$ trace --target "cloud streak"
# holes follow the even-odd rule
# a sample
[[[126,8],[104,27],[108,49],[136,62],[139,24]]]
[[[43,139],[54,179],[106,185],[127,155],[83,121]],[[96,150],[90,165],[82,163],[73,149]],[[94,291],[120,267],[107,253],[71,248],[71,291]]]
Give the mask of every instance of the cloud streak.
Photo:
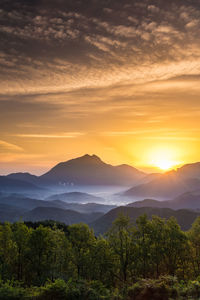
[[[4,140],[0,140],[0,148],[1,152],[3,151],[7,151],[5,150],[12,152],[23,152],[24,150],[24,149],[17,145],[3,141]]]
[[[78,132],[67,132],[69,133],[53,134],[40,134],[42,133],[38,134],[16,134],[15,136],[22,138],[31,138],[48,139],[59,139],[74,138],[84,135],[84,133]]]

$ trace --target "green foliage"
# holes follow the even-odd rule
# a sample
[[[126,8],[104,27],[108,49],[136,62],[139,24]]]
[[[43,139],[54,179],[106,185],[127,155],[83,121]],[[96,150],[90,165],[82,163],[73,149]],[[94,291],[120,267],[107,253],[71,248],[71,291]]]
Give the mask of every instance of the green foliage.
[[[106,236],[95,237],[93,231],[86,224],[77,224],[66,227],[49,221],[42,224],[38,223],[26,224],[22,222],[18,222],[12,225],[8,223],[0,225],[0,299],[43,300],[55,300],[64,299],[71,300],[82,299],[88,300],[107,299],[111,300],[146,299],[200,299],[200,218],[197,219],[188,233],[182,231],[173,217],[167,221],[156,216],[149,220],[145,214],[138,218],[134,227],[127,216],[120,215],[115,221]]]
[[[65,281],[59,279],[54,282],[48,282],[45,286],[41,288],[40,295],[36,298],[39,300],[44,300],[42,299],[49,300],[63,300],[67,299],[67,286],[65,282]]]
[[[1,280],[0,285],[0,300],[22,300],[26,298],[27,292],[27,291],[16,282],[12,282],[8,281],[4,283]]]
[[[140,300],[151,299],[158,300],[179,299],[177,283],[176,279],[173,277],[162,277],[156,280],[148,279],[144,279],[136,283],[128,289],[128,295],[127,299],[133,300],[131,299]]]
[[[102,299],[109,300],[111,299],[111,295],[108,289],[104,287],[104,286],[101,282],[97,281],[85,282],[87,281],[78,281],[74,282],[70,281],[67,285],[67,299],[74,300],[98,300]]]

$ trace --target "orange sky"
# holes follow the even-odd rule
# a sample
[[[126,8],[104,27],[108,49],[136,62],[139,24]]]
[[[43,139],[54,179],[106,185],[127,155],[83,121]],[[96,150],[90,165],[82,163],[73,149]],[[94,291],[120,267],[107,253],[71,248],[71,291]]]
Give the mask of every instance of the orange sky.
[[[57,163],[88,153],[98,155],[106,162],[116,164],[126,163],[147,171],[158,171],[154,168],[163,159],[177,165],[200,161],[200,39],[200,11],[193,1],[170,1],[166,7],[166,1],[126,1],[110,1],[110,7],[99,2],[90,6],[90,9],[74,0],[72,8],[62,7],[62,1],[52,11],[52,7],[37,7],[36,11],[23,0],[20,7],[15,7],[15,3],[10,0],[8,5],[2,8],[0,18],[4,25],[1,28],[4,40],[0,47],[0,86],[0,173],[5,174],[16,171],[26,171],[41,174]]]
[[[20,114],[15,128],[12,123],[8,134],[2,133],[1,142],[1,168],[5,173],[17,170],[23,171],[27,170],[36,173],[41,173],[51,167],[58,162],[67,160],[87,153],[99,155],[106,162],[114,164],[127,163],[150,172],[158,156],[169,159],[178,164],[199,161],[200,137],[199,125],[200,121],[199,93],[200,89],[199,82],[194,78],[180,78],[175,80],[160,81],[136,85],[114,86],[107,88],[89,89],[67,93],[40,96],[48,102],[49,98],[54,107],[54,99],[60,103],[60,108],[54,111],[53,107],[49,112],[42,111],[44,115],[32,111],[27,115]],[[78,105],[65,105],[62,101],[67,98],[75,102],[78,94]],[[12,118],[13,111],[9,111],[10,119]],[[117,98],[117,102],[112,100]],[[121,102],[120,98],[125,99]],[[89,94],[89,100],[86,99]]]

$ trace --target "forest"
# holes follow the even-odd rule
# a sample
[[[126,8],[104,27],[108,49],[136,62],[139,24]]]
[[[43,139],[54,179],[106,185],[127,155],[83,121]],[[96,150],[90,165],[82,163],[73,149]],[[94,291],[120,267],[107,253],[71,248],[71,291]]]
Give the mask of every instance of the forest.
[[[83,223],[68,226],[54,221],[5,223],[0,225],[0,299],[21,299],[67,300],[128,299],[199,299],[200,295],[200,218],[196,219],[189,231],[183,233],[174,216],[167,220],[154,216],[149,220],[146,215],[140,216],[134,225],[126,215],[120,214],[112,226],[104,236],[95,236],[93,230]]]

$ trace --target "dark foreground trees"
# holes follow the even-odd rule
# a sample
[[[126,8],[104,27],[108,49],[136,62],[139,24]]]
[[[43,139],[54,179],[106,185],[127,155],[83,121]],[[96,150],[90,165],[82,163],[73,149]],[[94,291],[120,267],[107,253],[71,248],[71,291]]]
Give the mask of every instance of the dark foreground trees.
[[[112,227],[105,236],[96,237],[91,229],[86,224],[78,224],[69,226],[48,222],[42,224],[32,223],[25,224],[21,222],[13,224],[6,223],[0,226],[0,299],[136,299],[188,299],[199,299],[200,292],[200,218],[196,220],[190,231],[186,233],[182,231],[173,217],[167,221],[155,216],[149,221],[145,215],[138,218],[134,226],[127,217],[121,214],[114,222]]]

